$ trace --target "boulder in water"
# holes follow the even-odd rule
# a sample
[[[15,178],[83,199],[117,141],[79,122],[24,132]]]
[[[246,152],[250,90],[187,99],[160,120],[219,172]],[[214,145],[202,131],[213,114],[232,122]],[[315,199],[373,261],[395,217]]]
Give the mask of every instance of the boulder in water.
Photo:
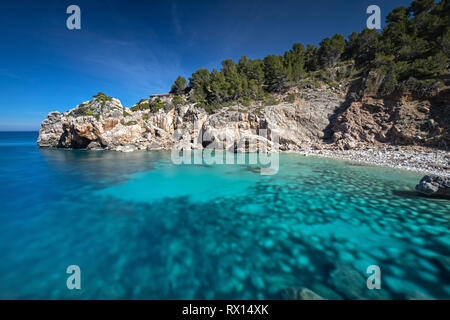
[[[366,286],[366,279],[358,272],[349,266],[339,264],[336,268],[331,274],[330,282],[334,287],[337,291],[349,299],[362,299],[369,291]]]
[[[429,196],[439,196],[450,197],[450,177],[444,177],[436,175],[425,175],[415,187],[416,191],[422,194]]]

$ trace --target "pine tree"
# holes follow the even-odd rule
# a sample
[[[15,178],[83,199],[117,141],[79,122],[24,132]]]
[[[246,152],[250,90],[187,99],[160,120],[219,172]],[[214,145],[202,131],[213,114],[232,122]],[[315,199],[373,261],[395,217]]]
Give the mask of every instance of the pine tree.
[[[306,77],[320,78],[322,74],[333,72],[325,69],[335,67],[341,61],[354,60],[367,90],[377,94],[387,95],[398,89],[404,89],[411,85],[415,88],[430,85],[434,88],[437,79],[448,79],[450,59],[450,0],[442,0],[438,2],[431,0],[414,0],[408,8],[401,6],[397,7],[389,13],[386,19],[386,26],[381,33],[371,29],[364,29],[359,33],[354,32],[348,37],[348,41],[340,34],[324,39],[319,48],[309,44],[306,49],[302,44],[296,43],[282,56],[270,55],[261,60],[254,60],[242,55],[237,64],[231,59],[222,61],[222,69],[210,72],[206,69],[200,69],[193,73],[186,89],[186,80],[180,76],[176,79],[171,89],[172,94],[181,94],[190,91],[193,100],[213,109],[228,101],[247,101],[251,99],[260,99],[269,92],[283,92],[291,85]]]
[[[348,59],[354,59],[357,65],[360,66],[367,65],[374,59],[379,48],[379,40],[380,34],[375,30],[366,28],[359,34],[355,32],[350,35],[345,50],[345,57]]]
[[[233,60],[229,59],[222,61],[223,68],[222,72],[225,78],[228,87],[227,90],[227,100],[234,100],[240,98],[243,94],[243,82],[238,72],[237,66]]]
[[[256,60],[251,60],[246,56],[242,56],[239,61],[237,67],[240,75],[243,82],[244,92],[243,96],[253,99],[259,99],[263,96],[263,91],[262,87],[264,84],[264,78],[263,61],[258,59]]]
[[[320,58],[321,65],[324,67],[333,67],[336,65],[344,51],[346,42],[344,37],[340,34],[336,34],[331,38],[325,38],[320,44],[319,54]]]
[[[178,76],[178,77],[174,82],[171,88],[170,93],[174,94],[178,96],[179,96],[185,93],[187,82],[185,78],[181,76]]]
[[[208,97],[208,101],[211,102],[215,103],[219,103],[219,104],[225,101],[227,97],[227,91],[228,87],[224,74],[214,69],[211,74],[210,77],[210,93]]]
[[[305,49],[302,43],[295,43],[290,51],[287,51],[284,56],[285,64],[285,68],[288,70],[289,78],[294,81],[298,81],[304,77],[305,71]]]
[[[199,102],[203,102],[205,101],[209,91],[210,79],[210,73],[208,69],[203,68],[196,71],[192,75],[189,79],[189,87],[193,92],[193,97],[194,101]]]
[[[308,44],[305,54],[305,66],[307,71],[309,72],[316,71],[319,67],[319,54],[318,49],[316,46]]]
[[[423,12],[427,12],[431,10],[432,10],[435,5],[435,1],[433,0],[414,0],[411,4],[408,10],[408,12],[409,12],[416,16]]]
[[[269,91],[277,92],[281,91],[288,87],[289,76],[284,66],[284,61],[283,57],[274,55],[268,55],[264,60],[264,66],[265,82]]]

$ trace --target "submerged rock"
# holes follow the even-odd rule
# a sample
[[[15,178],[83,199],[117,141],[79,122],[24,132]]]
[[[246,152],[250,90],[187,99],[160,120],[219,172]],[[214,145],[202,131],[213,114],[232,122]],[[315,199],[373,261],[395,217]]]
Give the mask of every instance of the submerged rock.
[[[424,194],[428,196],[439,196],[450,197],[450,177],[444,177],[436,175],[426,175],[420,180],[419,184],[417,184],[415,188],[418,193]]]
[[[314,283],[311,288],[315,292],[319,295],[323,297],[327,300],[343,300],[343,297],[330,288],[320,283]]]
[[[350,299],[359,299],[364,298],[365,294],[368,290],[366,286],[366,281],[362,275],[353,269],[345,265],[338,265],[336,269],[331,273],[331,277],[330,282],[338,292],[342,294],[346,297]]]
[[[406,299],[409,300],[432,300],[434,299],[430,296],[426,294],[420,292],[414,291],[415,292],[411,292],[406,295]]]
[[[316,293],[311,290],[307,288],[286,288],[288,289],[283,289],[282,294],[283,298],[286,300],[325,300],[325,299]]]

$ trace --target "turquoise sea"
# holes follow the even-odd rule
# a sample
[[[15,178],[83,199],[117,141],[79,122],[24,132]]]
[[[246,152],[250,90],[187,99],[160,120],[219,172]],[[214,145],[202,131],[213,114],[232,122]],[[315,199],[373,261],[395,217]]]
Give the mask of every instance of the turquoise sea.
[[[417,196],[413,189],[423,174],[290,154],[281,154],[279,173],[263,177],[256,165],[173,165],[168,152],[146,152],[124,153],[104,151],[44,150],[36,146],[37,133],[0,133],[0,299],[279,299],[284,288],[308,287],[328,299],[404,299],[414,297],[450,299],[450,201]],[[369,290],[366,286],[366,267],[377,264],[381,271],[381,290]],[[77,264],[81,270],[81,290],[67,290],[66,267]]]

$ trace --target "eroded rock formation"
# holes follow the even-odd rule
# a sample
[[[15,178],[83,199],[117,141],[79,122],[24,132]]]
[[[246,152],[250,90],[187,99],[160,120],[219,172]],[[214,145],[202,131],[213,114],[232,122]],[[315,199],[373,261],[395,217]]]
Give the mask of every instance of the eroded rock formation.
[[[443,177],[436,175],[425,175],[420,181],[418,185],[416,185],[416,191],[422,194],[429,196],[439,196],[446,197],[450,198],[450,177]]]
[[[291,89],[287,94],[275,96],[279,103],[275,105],[264,105],[259,101],[245,107],[239,104],[220,109],[210,115],[202,108],[190,103],[174,103],[173,97],[169,97],[165,107],[152,112],[150,108],[124,108],[119,100],[101,94],[65,113],[51,112],[42,123],[37,144],[42,147],[101,149],[122,151],[171,149],[176,145],[182,148],[199,149],[207,147],[223,147],[230,151],[245,152],[262,145],[272,147],[275,136],[279,139],[276,146],[282,151],[296,151],[304,148],[359,149],[381,144],[414,145],[447,148],[450,144],[450,89],[446,87],[426,97],[418,97],[407,95],[385,97],[365,96],[360,99],[349,99],[351,93],[325,86],[319,88]],[[148,104],[149,100],[142,100],[137,106]]]
[[[333,127],[333,141],[340,149],[355,149],[362,145],[387,143],[399,145],[419,145],[433,147],[448,147],[450,143],[450,88],[444,88],[427,97],[420,97],[408,95],[393,96],[380,98],[381,97],[366,96],[359,100],[352,103],[338,118]]]
[[[191,104],[169,104],[155,112],[126,108],[122,106],[119,100],[101,95],[64,113],[51,112],[42,123],[37,144],[42,147],[100,149],[124,151],[172,149],[175,144],[184,148],[199,149],[212,146],[225,148],[230,151],[244,152],[263,144],[270,149],[275,136],[279,139],[278,147],[282,150],[298,150],[305,146],[322,144],[325,129],[329,124],[329,119],[345,100],[344,94],[324,87],[320,89],[308,89],[301,93],[295,93],[295,101],[283,102],[284,96],[279,95],[280,104],[264,106],[260,104],[254,104],[248,107],[237,105],[223,108],[212,114],[208,114],[204,109]],[[250,146],[245,141],[253,141]]]

